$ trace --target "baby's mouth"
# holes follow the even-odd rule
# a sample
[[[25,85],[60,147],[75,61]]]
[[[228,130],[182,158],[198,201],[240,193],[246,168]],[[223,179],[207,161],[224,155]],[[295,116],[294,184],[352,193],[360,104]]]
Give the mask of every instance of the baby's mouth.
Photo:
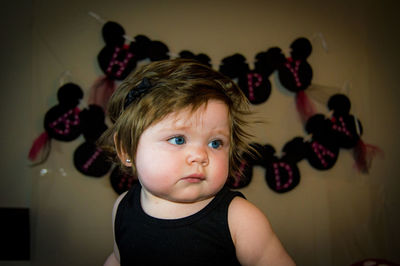
[[[201,182],[205,180],[205,176],[201,174],[194,174],[187,176],[181,179],[184,181],[191,183],[197,183]]]

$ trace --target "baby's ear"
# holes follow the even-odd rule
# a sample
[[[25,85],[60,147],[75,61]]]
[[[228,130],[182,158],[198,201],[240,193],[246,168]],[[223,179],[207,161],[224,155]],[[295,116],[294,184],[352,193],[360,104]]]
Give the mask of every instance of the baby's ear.
[[[118,141],[117,137],[117,133],[115,133],[113,137],[115,148],[117,155],[119,158],[122,164],[126,166],[127,167],[131,167],[132,165],[132,161],[129,155],[123,148]]]

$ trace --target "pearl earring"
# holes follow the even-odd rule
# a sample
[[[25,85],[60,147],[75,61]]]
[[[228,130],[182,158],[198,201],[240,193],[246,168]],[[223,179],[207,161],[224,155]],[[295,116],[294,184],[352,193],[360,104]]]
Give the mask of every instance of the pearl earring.
[[[131,159],[127,158],[129,159],[126,159],[126,163],[131,163]]]

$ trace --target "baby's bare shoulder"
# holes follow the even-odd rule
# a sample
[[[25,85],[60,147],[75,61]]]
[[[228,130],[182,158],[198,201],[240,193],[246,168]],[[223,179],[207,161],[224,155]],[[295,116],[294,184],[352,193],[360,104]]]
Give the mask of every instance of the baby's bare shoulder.
[[[273,231],[270,223],[264,213],[260,210],[252,203],[240,197],[234,198],[229,207],[228,220],[230,230],[235,246],[238,259],[242,265],[295,265],[293,261],[290,257]]]

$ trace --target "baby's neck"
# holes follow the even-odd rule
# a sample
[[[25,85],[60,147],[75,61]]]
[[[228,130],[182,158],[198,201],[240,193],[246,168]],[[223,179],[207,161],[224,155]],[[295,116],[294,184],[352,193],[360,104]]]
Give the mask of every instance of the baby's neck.
[[[202,200],[194,202],[187,203],[183,203],[170,201],[166,199],[160,198],[153,195],[146,191],[142,187],[140,198],[142,208],[146,214],[155,218],[164,219],[177,219],[186,217],[194,214],[198,212],[208,205],[212,201],[215,196]]]

